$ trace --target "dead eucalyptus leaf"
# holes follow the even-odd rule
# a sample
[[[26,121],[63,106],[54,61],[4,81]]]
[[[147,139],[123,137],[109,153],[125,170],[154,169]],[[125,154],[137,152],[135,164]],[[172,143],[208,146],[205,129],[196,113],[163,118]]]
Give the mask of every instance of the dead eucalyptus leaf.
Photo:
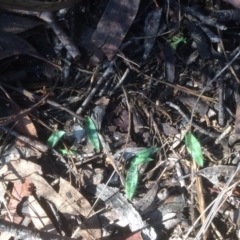
[[[93,34],[91,39],[97,48],[101,48],[109,60],[114,56],[122,42],[136,15],[138,10],[139,0],[132,1],[130,0],[124,0],[120,1],[116,0],[111,0],[108,5],[99,23],[96,30]]]
[[[3,32],[5,31],[0,31],[0,60],[13,56],[20,54],[25,54],[39,59],[49,63],[54,66],[57,67],[57,66],[40,55],[28,42],[21,38],[11,33]]]
[[[11,33],[20,33],[35,27],[39,25],[44,24],[44,22],[36,20],[35,19],[24,16],[17,15],[13,14],[5,13],[0,13],[0,30],[3,31]]]
[[[37,11],[56,11],[62,9],[67,8],[73,5],[79,1],[80,0],[68,0],[55,2],[49,1],[43,1],[25,0],[0,0],[0,7],[3,8],[18,9],[22,10]]]

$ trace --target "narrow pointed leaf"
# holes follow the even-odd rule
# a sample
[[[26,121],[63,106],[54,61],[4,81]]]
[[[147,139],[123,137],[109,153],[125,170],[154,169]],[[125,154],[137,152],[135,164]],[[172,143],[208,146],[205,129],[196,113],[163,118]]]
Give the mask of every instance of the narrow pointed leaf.
[[[181,42],[186,43],[186,38],[185,38],[181,36],[182,37],[180,37],[175,40],[170,44],[172,48],[176,50],[177,47]]]
[[[132,165],[129,169],[126,177],[126,181],[125,188],[127,199],[131,200],[132,199],[137,187],[138,179],[138,169],[137,165]]]
[[[192,157],[195,162],[200,166],[202,167],[203,165],[203,157],[200,143],[198,141],[192,134],[188,132],[185,136],[185,142],[186,148],[188,152]]]
[[[135,157],[131,164],[132,165],[137,165],[149,162],[153,160],[152,158],[145,158]]]
[[[58,150],[63,154],[61,155],[69,155],[76,156],[77,154],[77,153],[71,150],[61,149]]]
[[[151,147],[153,148],[148,148],[143,150],[136,154],[136,157],[141,158],[147,158],[159,150],[159,148],[155,147]]]
[[[85,119],[85,130],[88,137],[88,138],[96,150],[99,151],[100,149],[100,145],[97,131],[94,123],[92,119],[88,116]]]
[[[65,131],[57,131],[56,133],[52,134],[49,138],[47,142],[48,146],[52,148],[58,143],[61,138],[65,133]]]
[[[154,160],[153,159],[148,157],[153,154],[159,150],[159,148],[150,148],[142,151],[135,155],[131,162],[131,165],[127,173],[126,179],[125,190],[127,198],[130,200],[132,199],[136,190],[138,182],[138,165],[141,164]]]

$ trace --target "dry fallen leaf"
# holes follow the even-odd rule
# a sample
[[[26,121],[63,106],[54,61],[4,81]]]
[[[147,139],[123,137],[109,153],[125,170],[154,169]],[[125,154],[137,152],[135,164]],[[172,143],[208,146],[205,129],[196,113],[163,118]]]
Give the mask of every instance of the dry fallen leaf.
[[[0,7],[4,8],[17,9],[33,11],[55,11],[69,7],[76,3],[79,0],[72,0],[58,1],[52,2],[54,1],[43,1],[29,0],[31,1],[24,0],[26,1],[18,0],[0,0]]]
[[[44,23],[42,21],[38,21],[34,19],[29,18],[25,16],[21,16],[8,13],[0,13],[0,30],[3,31],[13,33],[20,33],[35,27],[42,24]]]
[[[13,56],[20,54],[25,54],[39,59],[49,63],[52,65],[57,66],[52,63],[40,55],[28,42],[21,38],[11,33],[0,31],[0,60]]]
[[[88,217],[87,216],[91,209],[91,206],[89,202],[85,199],[80,192],[76,189],[67,181],[62,178],[60,178],[60,184],[59,195],[70,205],[84,217]],[[83,229],[80,230],[81,235],[87,240],[92,240],[93,236],[95,240],[101,238],[101,227],[97,217],[94,213],[94,211],[92,211],[92,213],[88,218],[85,224],[87,229],[87,232]]]
[[[59,195],[40,174],[42,173],[40,166],[31,162],[22,159],[17,161],[12,161],[4,165],[0,170],[0,174],[4,179],[5,181],[20,182],[27,177],[32,181],[36,190],[36,194],[41,197],[55,204],[57,209],[66,219],[70,220],[74,216],[78,216],[80,215],[85,216],[90,212],[91,206],[89,202],[75,189],[66,181],[60,178],[60,186]],[[101,238],[101,228],[96,215],[93,216],[90,216],[86,222],[87,230],[81,229],[80,234],[87,240],[92,240],[92,236],[95,236],[95,238]],[[75,196],[70,198],[69,196]],[[67,193],[70,192],[70,194]]]
[[[31,219],[35,227],[39,230],[46,231],[55,234],[59,234],[56,229],[52,222],[47,215],[44,209],[43,209],[35,198],[34,196],[30,196],[26,204],[27,212],[28,215]]]
[[[17,212],[18,204],[22,201],[23,197],[27,197],[32,193],[33,187],[32,183],[31,183],[30,179],[27,178],[23,183],[19,182],[15,182],[12,189],[11,196],[10,200],[8,204],[8,208],[12,219],[9,219],[9,215],[8,214],[5,218],[6,221],[12,221],[15,223],[19,224],[22,222],[23,218],[24,217],[20,216],[19,215]],[[10,238],[11,236],[10,234],[6,232],[2,232],[0,236],[0,240],[5,240]]]
[[[238,0],[223,0],[228,3],[229,3],[238,8],[240,8],[240,1]]]
[[[97,48],[101,48],[105,55],[106,55],[109,61],[116,53],[122,42],[136,15],[138,10],[139,0],[131,1],[133,0],[124,0],[120,1],[116,0],[111,0],[108,5],[94,33],[93,33],[91,41],[94,43]]]

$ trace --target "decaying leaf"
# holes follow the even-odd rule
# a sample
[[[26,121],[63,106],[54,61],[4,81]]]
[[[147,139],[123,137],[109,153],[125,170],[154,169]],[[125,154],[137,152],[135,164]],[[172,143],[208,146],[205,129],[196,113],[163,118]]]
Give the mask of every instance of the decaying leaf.
[[[168,44],[167,43],[164,49],[165,67],[165,73],[167,81],[173,83],[175,79],[175,57],[173,48]]]
[[[146,124],[143,118],[138,110],[134,107],[132,107],[131,110],[132,114],[133,124],[134,131],[136,138],[140,140],[141,138],[144,143],[149,144],[150,140],[150,135],[149,130],[143,127]],[[129,118],[128,116],[128,120],[129,122]]]
[[[164,203],[159,206],[157,210],[155,210],[148,214],[147,215],[151,224],[156,227],[160,225],[158,224],[161,223],[164,227],[160,230],[164,231],[165,228],[168,229],[172,228],[178,224],[178,223],[182,220],[177,217],[177,213],[182,211],[186,204],[184,197],[181,195],[177,195],[173,196],[169,196],[164,202]]]
[[[119,116],[113,119],[113,120],[116,126],[118,126],[121,132],[126,132],[128,131],[128,127],[130,123],[129,124],[128,110],[127,112],[124,108],[118,115]]]
[[[27,201],[25,201],[23,205],[22,214],[27,216],[31,218],[31,220],[35,227],[36,228],[40,230],[49,232],[55,234],[59,234],[52,222],[47,215],[47,214],[44,209],[43,209],[39,203],[35,198],[33,195],[29,196]]]
[[[209,108],[207,104],[204,101],[200,100],[197,101],[197,97],[187,95],[183,95],[183,94],[179,96],[180,101],[187,105],[191,107],[191,109],[194,107],[196,102],[197,102],[197,106],[195,111],[199,113],[201,117],[204,117],[206,115]]]
[[[155,39],[154,35],[155,36],[157,35],[161,17],[162,13],[162,9],[157,8],[155,9],[149,13],[145,21],[144,28],[145,37],[147,37],[144,40],[144,54],[143,59],[147,59],[148,56],[153,46]]]
[[[146,195],[142,198],[135,204],[134,205],[137,210],[141,213],[145,212],[145,210],[149,208],[154,201],[157,194],[158,188],[158,184],[155,183],[152,188],[148,191]]]
[[[117,188],[109,187],[104,184],[101,184],[97,186],[88,186],[87,190],[93,193],[104,201],[106,205],[111,207],[121,216],[119,220],[124,219],[122,220],[128,221],[131,231],[136,231],[140,229],[142,229],[142,234],[144,238],[153,240],[157,237],[155,232],[153,228],[149,227],[145,227],[140,215],[139,214],[134,208],[119,191]]]
[[[228,3],[229,3],[238,8],[240,8],[240,1],[238,0],[223,0]]]
[[[101,127],[102,121],[105,115],[106,109],[108,105],[110,99],[106,98],[107,97],[103,97],[100,99],[96,102],[95,101],[96,106],[92,109],[92,112],[91,117],[95,123],[97,130],[100,131],[101,129]]]
[[[60,187],[59,193],[56,192],[41,175],[41,170],[40,166],[31,162],[23,160],[18,161],[13,161],[6,164],[0,169],[0,173],[4,180],[14,182],[20,182],[27,177],[29,178],[34,185],[37,195],[55,204],[57,209],[66,219],[71,220],[72,216],[76,216],[81,215],[86,216],[89,211],[90,211],[91,207],[87,200],[76,190],[64,180],[60,180],[64,183]],[[95,234],[94,231],[96,231],[97,239],[99,236],[100,227],[96,230],[96,223],[97,225],[96,215],[94,215],[89,217],[88,221],[86,221],[86,226],[89,222],[90,227],[91,219],[94,223],[94,230],[91,234]],[[85,239],[93,240],[87,231],[83,229],[80,232]],[[70,191],[70,194],[67,193]],[[75,198],[72,197],[75,196]]]
[[[18,122],[15,126],[15,127],[18,131],[19,132],[25,135],[30,137],[34,137],[38,138],[37,130],[36,129],[32,121],[28,115],[26,115],[24,116],[18,120]],[[11,102],[11,106],[14,114],[17,114],[21,112],[22,110],[18,104],[16,104],[12,99]]]
[[[98,168],[93,168],[91,164],[86,164],[81,167],[80,174],[80,184],[81,186],[92,185],[97,185],[101,183],[104,178],[104,173],[105,173],[104,169]]]
[[[19,181],[23,182],[26,178],[34,173],[42,174],[41,168],[40,166],[29,161],[23,160],[24,159],[20,159],[17,161],[12,161],[4,165],[0,170],[0,174],[4,179],[6,181],[10,181],[12,182]],[[16,170],[17,168],[17,172]]]
[[[16,141],[14,144],[11,144],[7,145],[2,154],[1,162],[4,164],[10,161],[17,160],[23,158],[27,160],[27,159],[32,158],[38,159],[41,157],[42,153],[35,149],[31,148],[27,146],[26,147],[22,146],[19,146],[19,142],[22,144],[22,141]]]
[[[38,21],[34,19],[26,17],[27,16],[22,16],[6,13],[0,13],[0,30],[3,31],[13,33],[20,33],[24,31],[28,30],[42,24],[44,23],[42,21]]]
[[[49,64],[53,64],[44,58],[27,42],[21,38],[11,33],[3,32],[5,31],[0,31],[0,60],[1,60],[8,57],[14,56],[20,54],[25,54],[39,59],[51,63]]]
[[[86,217],[89,213],[91,209],[91,205],[90,204],[82,194],[76,189],[67,181],[62,178],[60,178],[60,186],[59,193],[67,203],[73,207],[79,213],[84,217]],[[90,214],[86,220],[85,224],[87,229],[87,231],[83,230],[84,229],[80,230],[81,235],[87,240],[92,240],[92,238],[97,239],[101,238],[101,227],[98,220],[97,215],[92,210],[92,214]]]
[[[47,1],[27,0],[23,1],[21,0],[0,0],[0,7],[5,8],[16,9],[34,11],[55,11],[69,7],[76,3],[79,0],[75,0],[55,1]]]
[[[8,202],[9,215],[6,215],[5,220],[19,224],[22,222],[23,218],[23,216],[19,215],[19,211],[17,211],[18,206],[24,197],[26,197],[30,196],[31,193],[32,195],[33,187],[31,180],[28,178],[26,178],[23,183],[21,182],[16,182],[13,184],[13,188],[11,193],[11,197],[9,203]],[[10,234],[6,232],[2,232],[0,235],[0,238],[1,240],[10,239],[11,235]],[[11,219],[8,218],[11,217]]]
[[[196,173],[196,174],[206,178],[215,185],[216,185],[219,187],[223,187],[223,186],[229,177],[232,176],[232,175],[236,169],[236,167],[234,166],[228,166],[221,165],[217,166],[214,166],[205,168]],[[240,175],[238,172],[234,178],[235,182],[236,181],[239,179]]]
[[[138,10],[139,0],[132,1],[130,0],[124,0],[120,1],[116,0],[111,0],[108,5],[94,33],[93,33],[91,41],[94,43],[97,48],[101,48],[107,57],[110,61],[117,51],[122,42],[136,15]]]
[[[187,28],[190,34],[197,46],[200,57],[205,60],[210,58],[211,57],[211,53],[210,48],[208,43],[208,39],[207,37],[200,27],[196,25],[197,24],[193,21],[192,21],[187,24]]]

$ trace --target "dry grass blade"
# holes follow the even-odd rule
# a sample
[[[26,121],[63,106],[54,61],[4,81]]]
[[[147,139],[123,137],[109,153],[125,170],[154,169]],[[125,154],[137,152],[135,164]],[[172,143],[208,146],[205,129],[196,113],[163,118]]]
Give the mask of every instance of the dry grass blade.
[[[206,232],[218,210],[223,203],[224,203],[226,199],[223,199],[225,193],[226,194],[228,190],[228,188],[229,186],[236,175],[239,171],[240,169],[240,165],[239,163],[235,171],[230,177],[219,195],[216,200],[204,223],[200,229],[196,237],[195,238],[196,240],[200,240],[205,232]]]
[[[201,215],[201,221],[203,225],[206,219],[205,210],[204,212],[205,208],[205,202],[203,189],[202,180],[200,176],[196,176],[196,187],[198,202],[199,211]],[[193,166],[196,173],[198,171],[198,167],[195,161],[193,161]],[[207,234],[208,233],[204,234],[203,239],[207,239]]]

